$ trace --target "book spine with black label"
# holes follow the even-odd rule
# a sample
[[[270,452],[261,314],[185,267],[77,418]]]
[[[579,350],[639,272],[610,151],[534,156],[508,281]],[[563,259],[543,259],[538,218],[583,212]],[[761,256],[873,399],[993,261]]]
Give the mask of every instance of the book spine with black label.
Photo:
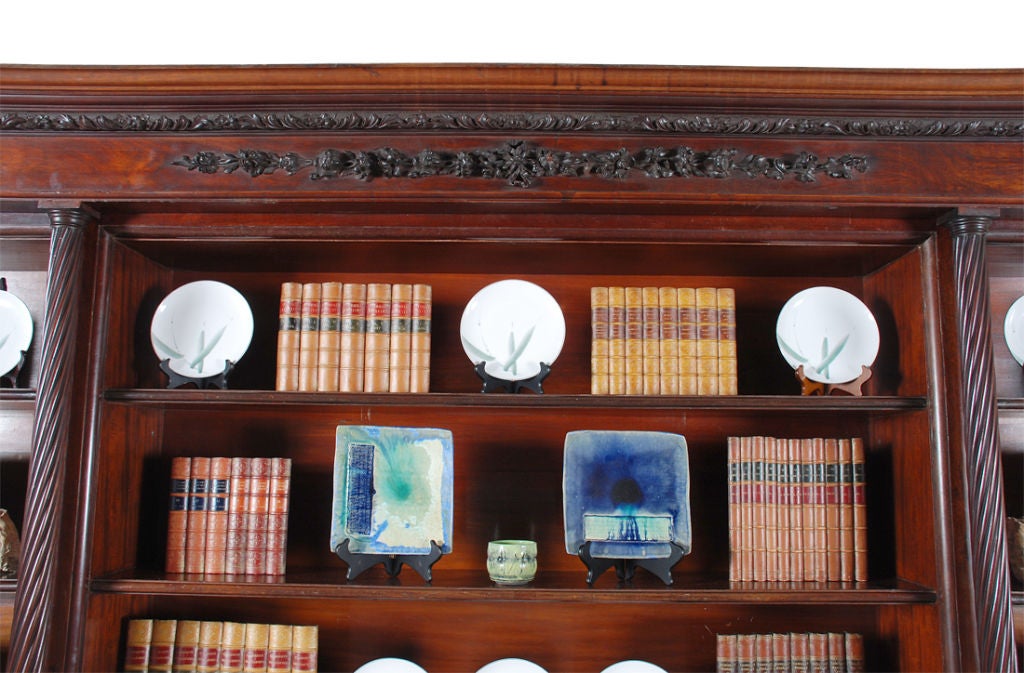
[[[192,457],[191,462],[189,500],[187,518],[185,573],[205,573],[205,549],[207,533],[207,506],[209,494],[211,467],[210,457]]]
[[[302,304],[302,284],[294,282],[282,283],[279,310],[279,325],[278,329],[276,391],[298,391],[300,348],[300,328]]]
[[[300,342],[298,384],[298,391],[316,391],[318,383],[319,345],[319,326],[321,298],[321,283],[305,283],[302,287],[302,295],[299,338]]]
[[[659,291],[657,287],[643,287],[641,291],[643,336],[642,347],[642,395],[658,395],[662,394],[661,385],[661,343]]]
[[[410,368],[410,392],[417,393],[427,393],[430,389],[432,314],[432,286],[425,284],[412,284],[412,311],[410,327],[411,337]]]
[[[843,673],[846,669],[845,635],[842,633],[831,632],[827,634],[828,646],[828,652],[827,656],[828,666],[829,673]]]
[[[740,503],[740,437],[730,436],[727,440],[728,496],[729,545],[730,549],[729,568],[729,581],[740,581],[741,573],[741,544],[740,540],[741,530]]]
[[[736,659],[737,663],[736,670],[740,673],[754,673],[756,662],[756,638],[754,634],[737,634],[737,655]]]
[[[621,395],[626,393],[626,312],[625,287],[613,286],[608,288],[609,300],[609,356],[608,365],[610,394]]]
[[[754,551],[754,495],[755,491],[754,476],[754,454],[753,447],[754,443],[752,437],[741,437],[740,442],[740,537],[740,580],[746,582],[753,581]]]
[[[840,538],[839,542],[840,556],[840,579],[845,582],[853,581],[855,577],[853,505],[853,493],[852,440],[844,438],[838,441],[839,457],[838,465],[839,469],[838,479],[839,487],[839,524]]]
[[[363,391],[368,393],[377,392],[388,392],[389,388],[390,337],[391,285],[383,283],[369,283],[367,287],[366,304],[366,329],[364,355],[364,372]]]
[[[280,576],[285,574],[286,567],[288,520],[291,471],[291,458],[278,458],[270,459],[270,465],[267,528],[266,571],[268,575]]]
[[[127,672],[144,672],[148,670],[153,630],[153,619],[133,619],[128,622],[123,670]]]
[[[771,634],[755,634],[755,662],[754,669],[755,673],[772,673],[772,643]]]
[[[231,475],[229,488],[224,572],[230,574],[241,574],[245,572],[248,527],[247,514],[251,459],[244,457],[232,457],[231,462]]]
[[[826,577],[828,581],[839,581],[841,577],[841,536],[839,516],[840,508],[840,494],[839,443],[837,439],[827,438],[824,443],[825,447],[826,539],[827,565]]]
[[[753,473],[751,482],[753,487],[752,492],[752,499],[753,561],[753,581],[762,582],[766,580],[767,562],[766,516],[767,512],[765,488],[765,437],[761,436],[753,437],[752,453]]]
[[[321,284],[320,316],[319,320],[317,390],[327,392],[335,392],[339,390],[341,342],[341,313],[343,286],[342,282],[330,281]]]
[[[172,459],[171,463],[169,509],[166,548],[166,556],[165,569],[167,573],[183,573],[185,569],[187,538],[189,488],[191,472],[191,458],[178,456]]]
[[[814,479],[813,483],[814,501],[812,508],[814,516],[814,556],[815,560],[814,571],[814,581],[823,582],[828,580],[827,502],[827,490],[825,447],[824,438],[813,438],[812,442]]]
[[[209,492],[207,502],[207,526],[205,550],[204,572],[210,574],[224,574],[226,566],[226,552],[229,522],[228,506],[230,493],[231,459],[227,457],[215,457],[210,459],[210,473]]]
[[[591,335],[591,394],[596,395],[609,394],[608,364],[609,350],[609,293],[607,287],[592,287],[590,291]]]
[[[788,482],[789,499],[788,544],[791,573],[790,580],[799,581],[804,580],[804,565],[805,557],[803,547],[803,525],[802,476],[799,439],[787,439],[787,458],[789,473]]]
[[[341,311],[341,326],[339,365],[339,390],[343,392],[359,392],[363,391],[366,326],[366,285],[359,283],[346,283],[343,287],[343,297]]]
[[[697,341],[697,394],[704,396],[719,394],[718,377],[719,343],[719,325],[717,301],[717,289],[704,287],[696,289]]]
[[[391,288],[389,368],[389,392],[410,392],[412,335],[411,328],[413,293],[412,284],[396,283]]]

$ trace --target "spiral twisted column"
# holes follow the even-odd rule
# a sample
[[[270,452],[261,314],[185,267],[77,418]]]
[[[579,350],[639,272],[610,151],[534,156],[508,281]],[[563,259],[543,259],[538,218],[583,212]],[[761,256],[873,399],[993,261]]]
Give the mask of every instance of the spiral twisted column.
[[[946,221],[952,233],[955,288],[958,314],[959,352],[963,385],[963,417],[966,452],[971,559],[975,594],[975,610],[978,629],[979,661],[982,671],[1017,671],[1016,654],[1014,649],[1005,527],[1003,480],[997,420],[987,272],[985,262],[985,239],[991,218],[975,216],[958,216]]]
[[[59,516],[66,455],[77,318],[80,294],[84,231],[91,218],[89,212],[81,209],[50,210],[51,234],[45,316],[41,346],[38,357],[40,366],[24,522],[18,588],[15,601],[8,665],[10,671],[42,671],[50,645],[52,616],[55,590],[55,564],[59,551]]]

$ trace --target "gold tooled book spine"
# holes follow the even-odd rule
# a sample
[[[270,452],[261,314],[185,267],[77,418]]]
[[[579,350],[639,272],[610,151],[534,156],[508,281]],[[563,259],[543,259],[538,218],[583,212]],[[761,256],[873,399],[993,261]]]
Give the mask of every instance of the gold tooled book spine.
[[[232,457],[231,462],[231,476],[230,491],[228,499],[228,523],[226,536],[224,573],[237,574],[244,573],[247,544],[247,517],[248,495],[251,459],[244,457]]]
[[[366,304],[366,330],[364,354],[364,371],[363,392],[388,392],[389,385],[391,285],[384,283],[369,283],[367,287]]]
[[[664,395],[680,395],[679,323],[678,290],[672,287],[660,287],[658,291],[659,313],[659,352],[660,392]]]
[[[152,673],[170,673],[173,669],[173,658],[177,625],[177,620],[169,619],[158,619],[153,621],[153,630],[151,642],[148,670]]]
[[[412,336],[411,330],[413,289],[411,284],[397,283],[392,285],[391,292],[389,364],[389,392],[410,392]]]
[[[761,582],[766,580],[767,564],[766,560],[767,552],[766,522],[767,516],[765,469],[765,436],[754,436],[751,448],[753,468],[752,482],[753,488],[752,526],[753,534],[753,581]]]
[[[868,581],[868,530],[866,499],[866,484],[864,444],[862,438],[852,438],[851,442],[852,464],[852,488],[854,543],[854,579],[859,582]]]
[[[267,652],[269,636],[269,625],[260,623],[246,623],[245,640],[243,652],[243,673],[265,673],[267,669]]]
[[[248,493],[246,511],[247,530],[246,538],[245,575],[266,575],[267,563],[267,544],[271,458],[255,457],[250,460],[250,476],[248,482]]]
[[[196,666],[197,673],[213,673],[219,670],[219,653],[221,642],[223,623],[215,621],[201,621],[199,631],[199,640],[197,649]]]
[[[639,395],[643,393],[643,293],[640,287],[625,287],[625,395]]]
[[[294,282],[284,282],[281,287],[277,349],[276,391],[298,391],[300,344],[300,330],[302,299],[302,284]]]
[[[740,581],[741,576],[740,572],[741,554],[741,524],[740,469],[741,465],[740,450],[740,437],[730,436],[727,440],[728,492],[729,547],[730,551],[729,566],[729,578],[731,582]]]
[[[814,527],[814,580],[818,582],[828,581],[828,540],[827,493],[825,443],[824,438],[812,438],[814,482],[813,480],[814,501],[812,508],[814,515],[813,521]]]
[[[243,655],[245,635],[245,624],[236,622],[223,622],[219,658],[219,673],[243,673]]]
[[[210,479],[207,503],[207,525],[205,549],[204,572],[208,574],[224,574],[226,565],[226,551],[229,516],[228,509],[231,472],[231,459],[227,457],[215,457],[210,459]]]
[[[719,326],[717,302],[717,289],[704,287],[696,289],[697,343],[697,394],[703,396],[719,394],[718,377],[719,342],[718,334]]]
[[[189,505],[188,503],[185,567],[185,573],[203,573],[205,569],[205,553],[207,522],[207,501],[209,494],[211,462],[209,457],[193,457],[191,463]]]
[[[292,666],[293,629],[291,625],[271,624],[269,628],[267,659],[267,673],[290,673]]]
[[[302,297],[300,327],[300,347],[299,358],[298,391],[316,391],[318,383],[318,362],[320,305],[321,297],[321,283],[305,283],[302,287]]]
[[[590,292],[591,304],[591,395],[605,395],[609,393],[609,289],[605,287],[592,287]]]
[[[334,392],[339,390],[340,355],[341,345],[341,310],[343,287],[342,282],[331,281],[322,283],[319,326],[317,391]]]
[[[366,324],[366,285],[359,283],[346,283],[343,288],[343,297],[341,315],[341,330],[339,372],[339,389],[343,392],[359,392],[363,391],[364,373],[364,359]]]
[[[199,640],[200,622],[195,620],[177,620],[172,669],[175,673],[192,673],[196,672]]]
[[[772,437],[764,437],[765,453],[764,474],[765,494],[765,581],[779,581],[779,574],[778,516],[779,510],[778,455],[776,438]]]
[[[661,349],[660,310],[659,289],[655,287],[643,287],[641,291],[642,313],[642,366],[641,370],[642,382],[642,395],[661,395]]]
[[[698,377],[697,344],[698,333],[697,318],[696,292],[694,288],[678,288],[677,293],[679,316],[679,344],[678,348],[680,363],[680,395],[698,395]]]
[[[625,288],[617,286],[609,287],[609,359],[608,363],[609,381],[609,393],[615,395],[621,395],[626,393],[626,319]]]
[[[293,629],[292,650],[292,673],[315,673],[318,669],[318,627],[314,625],[295,625]]]
[[[837,480],[838,484],[838,524],[839,530],[840,580],[846,582],[854,581],[855,575],[853,508],[852,455],[852,440],[848,438],[838,439],[838,451],[839,455]]]
[[[803,437],[800,441],[800,464],[802,539],[803,561],[803,581],[815,581],[816,563],[816,542],[815,509],[816,494],[814,484],[815,473],[814,468],[814,462],[813,439]]]
[[[144,671],[148,669],[153,631],[153,619],[133,619],[128,622],[124,663],[123,670],[127,672]]]
[[[171,460],[170,490],[165,569],[167,573],[181,573],[185,572],[190,477],[191,473],[191,458],[179,456]]]
[[[736,334],[736,314],[735,291],[731,288],[717,288],[718,321],[718,395],[738,395],[738,368]]]
[[[266,549],[266,575],[281,576],[285,574],[286,568],[288,521],[291,471],[292,462],[290,458],[276,457],[270,459]]]
[[[411,335],[410,370],[410,392],[417,393],[425,393],[430,391],[432,314],[432,286],[425,284],[414,284],[412,288],[412,312],[410,329]]]

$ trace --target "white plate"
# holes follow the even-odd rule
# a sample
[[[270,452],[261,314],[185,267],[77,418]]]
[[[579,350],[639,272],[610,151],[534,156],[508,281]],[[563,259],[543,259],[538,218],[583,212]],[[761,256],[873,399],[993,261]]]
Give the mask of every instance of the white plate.
[[[545,669],[534,663],[527,660],[516,658],[507,658],[491,662],[478,669],[477,673],[547,673]]]
[[[1006,314],[1004,324],[1004,336],[1011,354],[1020,365],[1024,366],[1024,296],[1021,296],[1011,305]]]
[[[788,300],[779,314],[776,331],[777,341],[782,355],[794,370],[803,364],[805,377],[813,381],[832,384],[850,382],[862,374],[862,366],[870,366],[877,356],[879,345],[879,330],[874,317],[866,305],[853,295],[838,288],[822,286],[809,288],[798,293]]]
[[[253,332],[253,316],[249,305],[243,296],[231,286],[215,281],[196,281],[182,286],[167,295],[158,307],[151,323],[151,341],[154,350],[160,360],[169,359],[170,369],[179,375],[196,378],[204,378],[221,374],[225,369],[225,360],[235,364],[247,351]]]
[[[528,281],[510,279],[493,283],[480,290],[467,304],[461,320],[460,333],[463,347],[468,357],[475,365],[484,362],[485,371],[494,378],[510,381],[519,381],[532,378],[541,372],[541,363],[552,365],[559,354],[565,339],[565,319],[557,302],[545,289]]]
[[[426,673],[425,669],[410,661],[399,658],[381,658],[366,663],[356,669],[355,673]]]
[[[25,304],[15,295],[7,291],[0,291],[0,375],[8,373],[20,364],[23,351],[27,351],[33,337],[33,324],[30,312]]]
[[[663,668],[645,661],[637,660],[628,660],[616,663],[604,669],[601,673],[667,673]]]

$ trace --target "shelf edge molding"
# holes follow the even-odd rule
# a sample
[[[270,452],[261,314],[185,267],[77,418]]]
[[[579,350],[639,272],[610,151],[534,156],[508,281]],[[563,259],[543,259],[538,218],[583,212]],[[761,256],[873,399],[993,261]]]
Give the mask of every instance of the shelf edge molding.
[[[39,359],[40,366],[32,440],[32,453],[29,467],[30,473],[22,535],[21,576],[16,594],[8,666],[10,671],[43,671],[47,665],[46,658],[52,636],[56,562],[58,558],[59,508],[66,461],[76,329],[80,290],[80,271],[83,256],[85,228],[94,217],[89,210],[78,208],[57,208],[49,211],[51,236],[44,325]]]
[[[992,219],[987,216],[956,214],[944,220],[952,235],[955,292],[958,315],[958,345],[962,382],[962,409],[968,503],[970,561],[974,584],[974,610],[977,627],[980,670],[1001,671],[1017,670],[1010,596],[1002,473],[995,400],[995,387],[985,252],[985,238]]]

